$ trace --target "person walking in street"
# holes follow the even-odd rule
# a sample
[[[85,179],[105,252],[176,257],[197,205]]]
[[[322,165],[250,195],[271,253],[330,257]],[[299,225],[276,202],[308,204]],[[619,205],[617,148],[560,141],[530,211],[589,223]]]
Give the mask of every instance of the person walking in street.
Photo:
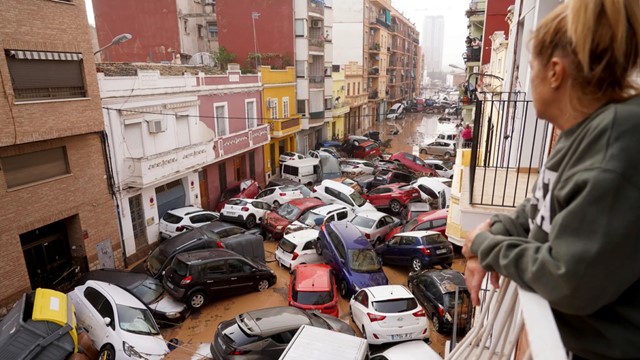
[[[531,197],[518,206],[513,216],[496,215],[468,233],[463,248],[467,260],[465,278],[474,304],[478,305],[481,282],[488,271],[495,287],[500,274],[507,277],[524,289],[535,292],[547,300],[552,309],[563,343],[576,359],[640,359],[640,222],[637,217],[640,200],[640,167],[637,161],[640,145],[636,137],[640,130],[640,89],[635,77],[640,69],[640,1],[612,0],[567,0],[548,15],[533,33],[531,47],[531,86],[534,106],[539,118],[547,120],[562,132],[540,172]]]

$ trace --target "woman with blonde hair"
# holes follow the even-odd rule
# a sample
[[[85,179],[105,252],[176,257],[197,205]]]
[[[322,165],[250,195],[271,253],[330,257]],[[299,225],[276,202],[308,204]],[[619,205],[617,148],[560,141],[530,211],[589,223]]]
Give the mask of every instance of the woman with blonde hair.
[[[568,0],[549,14],[537,27],[531,40],[531,84],[534,107],[539,118],[547,120],[563,132],[542,168],[530,198],[519,205],[513,216],[495,216],[467,234],[463,252],[467,259],[465,277],[474,302],[478,305],[480,285],[488,270],[495,287],[499,274],[510,278],[523,288],[538,293],[549,302],[564,344],[576,359],[625,359],[640,358],[640,142],[640,99],[637,81],[640,67],[640,0]]]

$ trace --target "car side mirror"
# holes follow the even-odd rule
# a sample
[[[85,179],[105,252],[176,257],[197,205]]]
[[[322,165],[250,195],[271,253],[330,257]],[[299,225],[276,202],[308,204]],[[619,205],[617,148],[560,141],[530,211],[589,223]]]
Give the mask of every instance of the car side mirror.
[[[103,319],[106,326],[109,326],[111,322],[111,318],[107,317],[104,317]]]

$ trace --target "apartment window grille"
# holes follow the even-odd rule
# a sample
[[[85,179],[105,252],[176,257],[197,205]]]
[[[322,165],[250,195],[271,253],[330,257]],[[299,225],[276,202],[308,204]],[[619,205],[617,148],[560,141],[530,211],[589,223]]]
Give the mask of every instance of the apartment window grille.
[[[70,174],[70,169],[68,163],[66,148],[64,146],[55,148],[0,158],[0,163],[8,189],[14,188],[47,180]]]

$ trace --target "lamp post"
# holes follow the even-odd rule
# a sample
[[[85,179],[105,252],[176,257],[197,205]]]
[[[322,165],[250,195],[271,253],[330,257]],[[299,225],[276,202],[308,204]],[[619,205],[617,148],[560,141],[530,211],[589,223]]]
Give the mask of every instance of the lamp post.
[[[94,56],[95,55],[110,47],[114,45],[118,45],[127,41],[131,39],[132,35],[127,33],[123,33],[113,38],[113,40],[107,45],[101,48],[94,52]]]
[[[254,53],[256,68],[256,72],[259,72],[258,65],[257,41],[256,34],[255,24],[255,20],[261,15],[257,12],[253,12],[251,13],[252,19],[253,31],[254,49]]]

